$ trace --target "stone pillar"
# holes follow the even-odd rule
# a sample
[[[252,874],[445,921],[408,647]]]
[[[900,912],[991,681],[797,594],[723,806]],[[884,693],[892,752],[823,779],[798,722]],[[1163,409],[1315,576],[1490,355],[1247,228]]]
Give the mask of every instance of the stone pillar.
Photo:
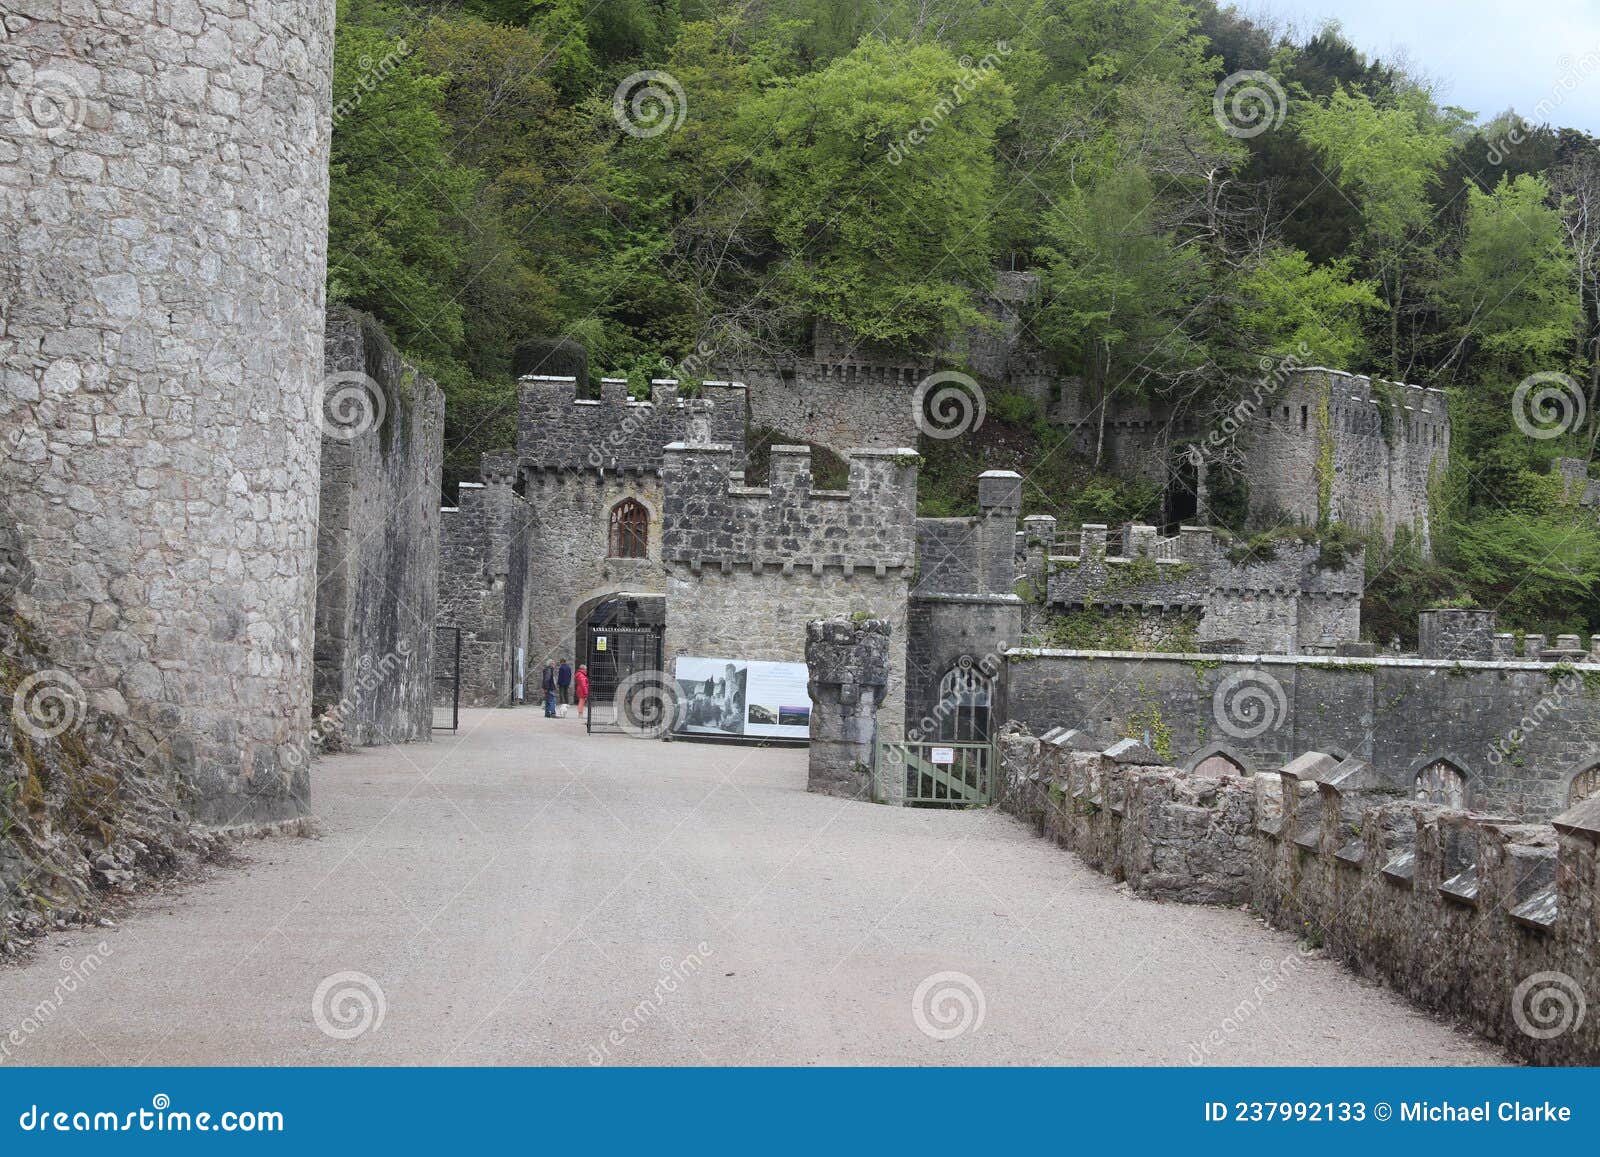
[[[808,692],[812,701],[808,790],[824,794],[898,804],[904,799],[904,776],[886,775],[873,790],[878,711],[887,693],[890,671],[889,646],[891,625],[885,620],[838,618],[811,620],[807,627],[806,658],[808,669]]]
[[[38,577],[19,609],[59,663],[101,701],[117,703],[161,740],[152,759],[188,784],[198,819],[223,827],[283,821],[307,812],[319,451],[330,392],[322,382],[333,0],[214,0],[158,5],[80,0],[7,6],[0,55],[0,297],[0,505],[18,528]]]
[[[1048,560],[1054,548],[1057,528],[1057,518],[1049,515],[1033,515],[1023,519],[1026,563],[1026,574],[1030,584],[1042,600],[1045,596],[1048,579]]]
[[[1495,633],[1497,628],[1492,610],[1426,609],[1419,616],[1419,653],[1422,658],[1444,660],[1488,660],[1496,657]]]
[[[981,556],[980,560],[982,593],[999,594],[1012,594],[1018,578],[1015,551],[1015,535],[1020,514],[1022,477],[1016,471],[986,471],[979,476],[979,503],[982,514]]]

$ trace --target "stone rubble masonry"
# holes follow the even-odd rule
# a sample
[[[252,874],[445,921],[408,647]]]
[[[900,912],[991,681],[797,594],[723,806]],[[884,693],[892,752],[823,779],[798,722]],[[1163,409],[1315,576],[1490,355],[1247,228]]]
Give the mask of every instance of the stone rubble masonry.
[[[1021,505],[1021,475],[1013,471],[987,471],[979,477],[979,515],[971,518],[917,519],[918,568],[908,610],[906,709],[908,738],[926,739],[949,738],[939,709],[942,679],[957,665],[989,677],[998,672],[1002,651],[1020,641],[1024,603],[1017,593],[1016,527]],[[997,684],[991,691],[991,708],[995,718],[1003,718],[1004,698]]]
[[[668,670],[675,656],[727,656],[753,660],[803,662],[807,623],[813,619],[856,613],[887,620],[891,624],[890,689],[881,724],[887,736],[898,736],[903,716],[907,597],[915,566],[915,499],[919,457],[912,450],[849,450],[849,490],[814,490],[807,447],[772,447],[769,487],[746,487],[732,482],[733,446],[675,444],[665,447],[662,562],[668,576],[667,619],[664,649]]]
[[[706,382],[692,395],[685,394],[674,380],[654,381],[650,401],[630,399],[625,379],[604,379],[601,399],[578,399],[575,378],[528,376],[519,380],[518,451],[524,470],[659,472],[663,447],[672,442],[725,443],[736,446],[743,458],[747,406],[745,385],[734,382]]]
[[[917,445],[918,435],[914,398],[918,384],[926,371],[901,365],[864,364],[852,361],[832,362],[801,358],[768,365],[746,363],[717,370],[720,375],[747,383],[750,424],[805,438],[843,455],[850,447],[892,448]]]
[[[1600,908],[1600,797],[1581,802],[1548,823],[1526,823],[1396,798],[1388,777],[1364,761],[1308,751],[1272,773],[1214,778],[1084,749],[1080,733],[1057,728],[1039,739],[1018,727],[1000,738],[1002,806],[1143,896],[1188,903],[1251,904],[1269,923],[1300,935],[1369,979],[1383,982],[1430,1011],[1455,1017],[1532,1064],[1600,1064],[1600,1019],[1592,1014],[1600,983]],[[1590,1006],[1579,1020],[1577,1001]]]
[[[1008,652],[1005,672],[1007,717],[1037,731],[1057,725],[1071,726],[1106,741],[1128,734],[1147,738],[1167,759],[1191,768],[1219,754],[1250,772],[1268,772],[1308,748],[1364,759],[1384,771],[1389,789],[1411,795],[1419,773],[1441,759],[1450,762],[1465,780],[1468,806],[1543,820],[1570,807],[1575,783],[1600,761],[1593,737],[1600,726],[1600,667],[1520,662],[1443,661],[1400,658],[1180,655],[1016,649]]]
[[[1261,382],[1241,382],[1238,392],[1242,425],[1234,440],[1243,454],[1252,510],[1263,519],[1317,525],[1324,519],[1380,531],[1389,539],[1403,526],[1425,550],[1431,550],[1431,493],[1448,465],[1452,425],[1445,395],[1441,390],[1387,382],[1316,366],[1291,371],[1257,398]],[[1090,454],[1103,434],[1107,461],[1119,472],[1147,477],[1158,486],[1166,486],[1175,453],[1185,443],[1206,444],[1224,431],[1204,428],[1193,417],[1178,419],[1145,403],[1114,398],[1103,415],[1098,401],[1068,388],[1052,417],[1075,430],[1079,449]]]
[[[331,0],[190,0],[150,7],[89,0],[69,5],[32,3],[8,10],[0,53],[0,106],[9,109],[32,88],[67,94],[68,124],[49,134],[10,116],[0,143],[0,309],[0,497],[37,575],[18,607],[58,660],[103,703],[117,703],[163,738],[158,758],[191,788],[198,818],[217,826],[244,826],[301,816],[307,810],[319,429],[310,405],[322,370],[333,7]]]
[[[382,391],[383,424],[354,438],[324,437],[321,454],[313,700],[319,728],[334,728],[349,745],[373,745],[430,739],[432,726],[434,634],[439,571],[439,497],[442,485],[444,400],[440,387],[403,359],[374,319],[341,306],[328,310],[324,374],[363,373]]]
[[[877,714],[889,689],[891,626],[886,620],[837,617],[807,623],[805,653],[811,702],[808,791],[893,804],[903,802],[904,775],[881,774],[875,784],[874,773],[891,773],[894,769],[876,767]]]
[[[524,644],[529,630],[534,511],[515,487],[515,456],[484,455],[482,483],[459,483],[457,506],[441,508],[439,539],[438,626],[460,628],[460,703],[469,706],[509,706],[528,697],[525,687],[530,676]],[[454,644],[446,632],[439,632],[435,661],[436,670],[447,673],[454,658]],[[448,703],[447,674],[441,674],[436,684],[440,705]]]
[[[1360,606],[1364,591],[1364,549],[1351,550],[1337,567],[1323,563],[1318,545],[1293,541],[1275,544],[1272,556],[1233,561],[1210,527],[1182,527],[1178,535],[1163,540],[1155,527],[1133,524],[1122,528],[1113,546],[1105,525],[1084,525],[1069,544],[1055,542],[1055,519],[1038,515],[1027,520],[1025,570],[1029,576],[1045,575],[1044,603],[1053,608],[1200,612],[1199,642],[1222,649],[1278,654],[1301,653],[1323,644],[1358,639],[1360,632]]]
[[[1431,609],[1419,613],[1419,655],[1426,659],[1464,659],[1489,660],[1497,657],[1495,616],[1493,610]]]

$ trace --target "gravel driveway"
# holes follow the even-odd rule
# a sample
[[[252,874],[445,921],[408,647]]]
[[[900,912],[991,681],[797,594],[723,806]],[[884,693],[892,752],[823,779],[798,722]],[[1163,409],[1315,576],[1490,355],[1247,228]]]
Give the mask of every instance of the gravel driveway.
[[[251,842],[245,865],[141,904],[115,928],[57,934],[26,965],[0,970],[0,1043],[19,1030],[7,1061],[26,1064],[1184,1064],[1477,1064],[1503,1061],[1491,1047],[1439,1023],[1240,912],[1140,902],[1004,814],[890,809],[805,794],[805,752],[584,735],[577,719],[549,720],[531,710],[464,712],[460,737],[325,759],[312,773],[322,836]]]

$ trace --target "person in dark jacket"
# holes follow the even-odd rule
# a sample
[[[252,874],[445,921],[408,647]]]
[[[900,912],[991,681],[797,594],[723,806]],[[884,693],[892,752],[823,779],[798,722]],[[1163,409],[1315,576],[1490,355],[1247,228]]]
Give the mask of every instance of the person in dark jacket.
[[[556,717],[557,689],[557,672],[554,663],[547,662],[543,669],[541,686],[544,698],[544,713],[546,717]]]
[[[571,703],[571,686],[573,679],[573,670],[570,659],[564,657],[561,661],[557,675],[557,684],[560,703],[564,705]]]

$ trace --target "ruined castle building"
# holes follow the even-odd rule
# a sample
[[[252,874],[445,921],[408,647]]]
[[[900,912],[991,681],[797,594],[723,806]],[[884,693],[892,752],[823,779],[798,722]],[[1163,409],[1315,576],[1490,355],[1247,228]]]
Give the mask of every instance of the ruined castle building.
[[[201,818],[224,826],[296,817],[307,809],[319,435],[313,402],[322,367],[333,0],[178,0],[152,9],[100,0],[10,10],[0,51],[0,306],[0,519],[14,526],[36,575],[19,608],[98,707],[150,723],[175,771],[193,785]]]

